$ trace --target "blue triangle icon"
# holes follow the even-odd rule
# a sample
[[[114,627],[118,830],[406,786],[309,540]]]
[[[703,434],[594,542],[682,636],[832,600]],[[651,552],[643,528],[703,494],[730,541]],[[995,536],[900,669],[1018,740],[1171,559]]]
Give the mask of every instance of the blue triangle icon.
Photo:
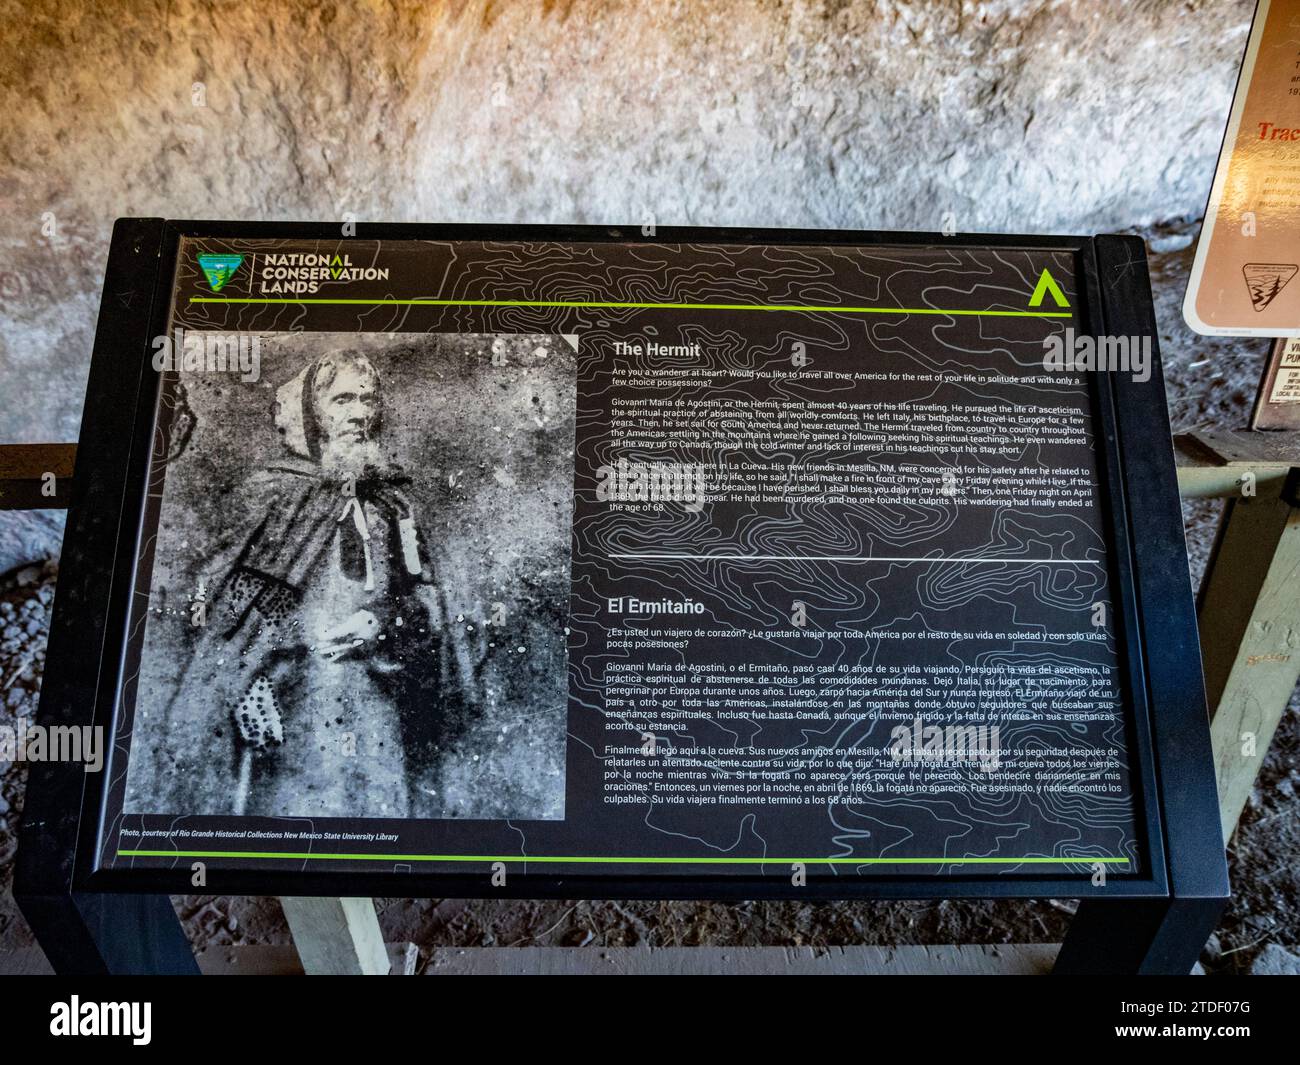
[[[198,253],[197,260],[213,292],[219,292],[232,277],[242,263],[243,254]]]

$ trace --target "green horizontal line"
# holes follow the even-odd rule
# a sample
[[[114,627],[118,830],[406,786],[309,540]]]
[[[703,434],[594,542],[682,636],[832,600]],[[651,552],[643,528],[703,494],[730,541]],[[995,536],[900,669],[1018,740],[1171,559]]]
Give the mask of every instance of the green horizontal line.
[[[752,865],[758,864],[853,865],[900,864],[1062,864],[1129,863],[1128,859],[1120,857],[1089,857],[1067,858],[1042,857],[889,858],[832,857],[818,858],[742,857],[670,857],[474,855],[353,854],[343,853],[140,850],[117,850],[117,857],[174,857],[262,859],[485,863],[489,862],[575,864],[725,864]]]
[[[844,314],[887,314],[900,313],[916,315],[1021,317],[1073,317],[1070,310],[1047,311],[1041,310],[989,310],[847,306],[645,302],[590,301],[461,300],[419,299],[313,298],[190,297],[190,303],[235,304],[305,304],[350,305],[450,306],[616,309],[669,309],[802,312]]]

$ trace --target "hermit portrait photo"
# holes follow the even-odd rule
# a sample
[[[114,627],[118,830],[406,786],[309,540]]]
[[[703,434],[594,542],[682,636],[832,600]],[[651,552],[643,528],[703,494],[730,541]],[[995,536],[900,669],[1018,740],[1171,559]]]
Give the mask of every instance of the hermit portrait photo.
[[[298,333],[240,335],[229,360],[178,360],[164,400],[153,485],[163,489],[152,553],[141,657],[135,677],[125,808],[128,813],[331,818],[554,819],[563,818],[576,340],[539,335]]]

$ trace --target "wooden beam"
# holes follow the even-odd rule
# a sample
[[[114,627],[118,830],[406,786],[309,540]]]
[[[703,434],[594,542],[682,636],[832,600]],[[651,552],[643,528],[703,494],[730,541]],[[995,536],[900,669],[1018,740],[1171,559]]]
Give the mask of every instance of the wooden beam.
[[[1276,494],[1293,466],[1300,466],[1300,433],[1235,432],[1227,433],[1200,432],[1176,435],[1174,439],[1178,484],[1182,498],[1239,498],[1245,488],[1257,495]]]
[[[0,479],[39,479],[46,471],[53,472],[57,478],[67,478],[72,476],[75,463],[76,445],[71,443],[47,443],[43,444],[0,444]]]
[[[305,972],[309,975],[388,975],[391,961],[382,936],[371,898],[285,897],[280,900]]]
[[[434,948],[425,975],[825,975],[1048,975],[1059,947],[1052,944],[1001,945],[849,946],[810,947],[782,946],[738,947],[502,947]]]
[[[1300,675],[1300,509],[1295,504],[1295,486],[1300,485],[1300,470],[1291,474],[1281,493],[1231,499],[1202,587],[1198,615],[1224,839],[1229,840],[1247,801],[1274,733],[1286,709]]]
[[[0,510],[66,509],[75,462],[76,444],[53,443],[49,444],[0,444]]]

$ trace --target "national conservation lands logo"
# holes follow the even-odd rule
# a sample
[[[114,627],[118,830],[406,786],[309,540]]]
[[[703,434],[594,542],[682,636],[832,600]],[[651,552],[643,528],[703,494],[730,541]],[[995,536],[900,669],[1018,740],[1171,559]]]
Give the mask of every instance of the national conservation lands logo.
[[[254,271],[258,294],[271,295],[289,293],[299,295],[317,293],[324,282],[385,281],[389,279],[389,268],[354,266],[348,253],[268,253],[260,257]]]
[[[324,284],[331,282],[345,283],[355,281],[388,281],[390,272],[387,267],[355,265],[348,253],[334,252],[269,252],[249,255],[252,294],[262,296],[287,295],[310,295],[319,292]],[[219,293],[235,275],[245,260],[244,254],[210,253],[197,254],[197,261],[213,293]]]
[[[243,261],[243,254],[198,253],[197,261],[214,293],[220,292],[234,275]]]
[[[1243,267],[1243,272],[1255,313],[1262,312],[1277,296],[1287,284],[1300,270],[1300,264],[1286,264],[1247,263]]]

